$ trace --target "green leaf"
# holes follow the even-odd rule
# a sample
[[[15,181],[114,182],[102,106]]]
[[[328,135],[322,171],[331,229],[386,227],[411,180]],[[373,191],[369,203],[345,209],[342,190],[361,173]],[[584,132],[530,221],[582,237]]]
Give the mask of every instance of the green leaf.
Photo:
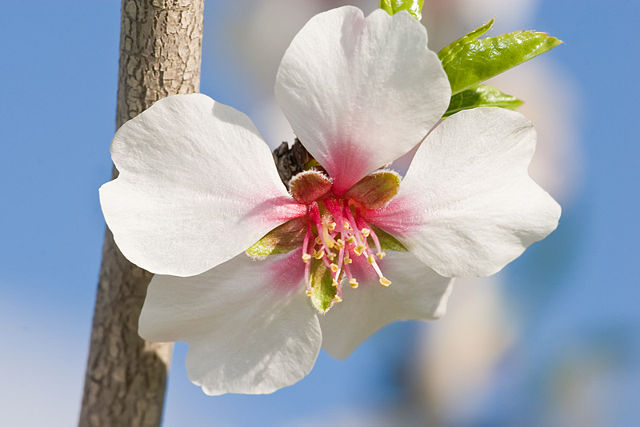
[[[423,6],[424,0],[380,0],[380,8],[392,15],[400,11],[405,10],[407,11],[419,21],[421,20],[421,11]]]
[[[493,19],[486,24],[442,49],[438,54],[451,85],[453,95],[472,87],[511,68],[529,60],[561,44],[561,41],[544,33],[529,31],[518,31],[497,36],[477,39],[493,25]]]
[[[482,84],[478,86],[467,89],[452,96],[449,106],[443,117],[447,117],[455,113],[466,109],[470,109],[478,107],[500,107],[514,110],[521,106],[523,102],[515,97],[504,93],[496,88],[489,85]]]
[[[406,247],[394,237],[380,228],[373,226],[373,230],[376,234],[380,243],[382,250],[387,251],[406,252],[408,251]],[[374,243],[371,237],[369,237],[370,242],[369,243],[371,247],[375,247]]]
[[[262,257],[270,255],[286,253],[298,248],[302,247],[302,245],[307,228],[307,222],[305,218],[295,218],[277,227],[269,232],[245,252],[250,256],[255,257]]]
[[[310,269],[310,281],[311,293],[310,298],[313,305],[316,309],[322,313],[326,313],[331,307],[336,300],[337,291],[337,287],[333,285],[333,280],[331,270],[326,266],[322,260],[312,259]]]
[[[448,58],[463,47],[464,45],[473,41],[479,37],[485,34],[494,24],[495,20],[493,18],[485,24],[462,37],[441,49],[438,53],[441,62]]]

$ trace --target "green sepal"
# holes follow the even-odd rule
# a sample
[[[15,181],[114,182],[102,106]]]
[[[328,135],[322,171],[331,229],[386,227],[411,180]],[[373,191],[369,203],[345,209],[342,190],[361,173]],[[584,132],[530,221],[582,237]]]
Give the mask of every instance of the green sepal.
[[[311,291],[310,299],[314,307],[321,313],[326,313],[332,306],[336,300],[337,291],[337,287],[333,285],[333,280],[331,270],[326,266],[322,260],[311,259],[310,276],[309,276]]]
[[[408,249],[399,241],[388,233],[381,229],[377,227],[373,226],[373,230],[376,234],[380,243],[382,251],[408,252]],[[374,243],[371,237],[369,237],[369,243],[370,247],[375,247]]]
[[[354,200],[360,203],[368,209],[377,209],[381,208],[391,200],[398,192],[401,181],[399,174],[393,171],[387,170],[378,170],[364,177],[350,188],[344,196],[345,198]]]
[[[316,170],[305,170],[295,175],[289,182],[289,188],[293,198],[300,203],[309,204],[328,193],[331,189],[332,185],[332,181],[327,176],[321,172]]]
[[[493,19],[486,24],[450,44],[441,50],[438,54],[449,80],[453,95],[469,88],[474,87],[488,79],[529,60],[559,45],[563,42],[545,33],[530,31],[519,31],[503,34],[499,36],[481,39],[477,38],[487,32],[493,23]]]
[[[245,252],[252,257],[262,257],[271,255],[287,253],[301,247],[303,242],[307,227],[307,222],[306,218],[295,218],[277,227],[269,232]]]
[[[450,102],[449,106],[443,117],[447,117],[457,112],[478,107],[499,107],[514,110],[522,105],[523,101],[511,95],[505,94],[496,88],[489,85],[481,84],[481,85],[467,89],[452,96]]]
[[[415,18],[420,21],[422,16],[421,13],[423,6],[424,0],[380,0],[380,8],[392,15],[400,11],[405,10],[411,14]]]

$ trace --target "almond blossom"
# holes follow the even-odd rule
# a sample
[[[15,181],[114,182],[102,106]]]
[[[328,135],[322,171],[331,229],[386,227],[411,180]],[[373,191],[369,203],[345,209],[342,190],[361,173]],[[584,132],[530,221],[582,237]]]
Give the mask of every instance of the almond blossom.
[[[291,179],[289,192],[280,180],[269,149],[248,116],[201,94],[170,96],[119,128],[110,150],[120,176],[99,190],[104,216],[122,253],[132,262],[156,274],[149,287],[139,324],[140,335],[151,341],[186,341],[189,345],[187,367],[189,378],[207,393],[269,393],[300,380],[311,370],[321,346],[336,358],[344,358],[377,329],[394,320],[435,319],[444,314],[453,276],[490,276],[556,228],[561,208],[526,172],[537,140],[532,124],[518,113],[490,107],[464,111],[441,121],[452,93],[437,55],[428,49],[426,29],[405,11],[391,16],[379,9],[367,17],[356,7],[342,7],[314,16],[295,37],[283,58],[276,79],[276,98],[293,129],[317,164]],[[410,167],[403,178],[386,167],[418,145]]]

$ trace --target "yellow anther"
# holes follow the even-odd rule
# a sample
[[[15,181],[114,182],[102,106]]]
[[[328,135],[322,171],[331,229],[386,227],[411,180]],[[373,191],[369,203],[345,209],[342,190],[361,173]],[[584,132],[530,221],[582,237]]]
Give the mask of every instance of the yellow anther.
[[[352,235],[350,235],[347,240],[347,243],[355,244],[356,242],[355,237]]]
[[[345,247],[345,244],[343,240],[341,239],[337,239],[336,242],[336,247],[339,249],[341,249]]]
[[[338,287],[339,284],[337,280],[333,279],[332,282],[332,286],[337,287]]]
[[[367,228],[362,228],[361,233],[362,233],[364,237],[369,237],[371,230]]]
[[[308,296],[312,296],[312,294],[313,294],[311,290],[307,289],[309,290],[306,290],[306,295]]]
[[[365,248],[364,245],[357,245],[353,250],[356,255],[358,256],[362,255],[363,252]]]
[[[331,263],[330,266],[331,271],[335,273],[336,273],[339,269],[338,265],[337,265],[333,263]]]
[[[311,259],[311,255],[307,254],[309,253],[305,253],[303,254],[302,255],[302,260],[304,263],[308,263]]]
[[[354,278],[353,278],[349,280],[349,285],[354,289],[356,289],[359,285],[358,281]]]
[[[379,252],[378,251],[377,256],[379,259],[383,259],[386,255],[386,253],[384,252]]]
[[[332,301],[335,303],[339,303],[343,301],[343,300],[340,296],[336,295],[333,299]]]
[[[392,282],[391,281],[384,277],[380,277],[379,282],[382,286],[387,287],[389,287],[390,286]]]
[[[313,257],[318,260],[323,258],[324,254],[324,251],[322,250],[314,250]]]
[[[332,222],[328,224],[328,227],[330,231],[334,231],[337,225],[335,222]]]
[[[319,245],[323,245],[321,244],[323,243],[321,238],[318,235],[315,239],[315,243]]]
[[[335,259],[336,255],[334,252],[328,252],[327,255],[327,257],[331,260]]]
[[[351,258],[349,258],[345,257],[343,262],[345,263],[343,264],[351,264],[353,262]]]
[[[344,228],[344,229],[349,230],[351,229],[351,227],[348,221],[345,220],[343,224]]]
[[[367,256],[367,260],[369,264],[373,264],[375,261],[374,255],[370,254]]]

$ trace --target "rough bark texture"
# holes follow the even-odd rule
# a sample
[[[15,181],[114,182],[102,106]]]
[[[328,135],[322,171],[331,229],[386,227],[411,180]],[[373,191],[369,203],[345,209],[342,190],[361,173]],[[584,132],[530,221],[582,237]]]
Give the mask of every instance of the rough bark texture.
[[[151,274],[129,263],[115,246],[111,232],[107,230],[105,236],[84,390],[79,426],[158,426],[161,422],[168,366],[173,345],[149,343],[139,338],[137,331],[138,319]],[[172,94],[198,92],[200,80],[203,4],[204,0],[122,0],[119,76],[116,121],[117,128],[150,106],[157,100]]]

